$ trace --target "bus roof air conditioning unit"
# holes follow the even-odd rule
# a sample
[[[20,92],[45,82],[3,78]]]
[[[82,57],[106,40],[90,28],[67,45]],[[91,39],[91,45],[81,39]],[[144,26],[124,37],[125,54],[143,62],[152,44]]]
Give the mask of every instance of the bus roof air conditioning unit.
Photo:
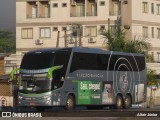
[[[96,39],[95,39],[91,37],[91,38],[88,39],[88,43],[96,43]]]
[[[70,0],[71,5],[76,5],[76,1],[74,0]]]
[[[43,44],[43,40],[38,39],[35,41],[36,45],[42,45]]]

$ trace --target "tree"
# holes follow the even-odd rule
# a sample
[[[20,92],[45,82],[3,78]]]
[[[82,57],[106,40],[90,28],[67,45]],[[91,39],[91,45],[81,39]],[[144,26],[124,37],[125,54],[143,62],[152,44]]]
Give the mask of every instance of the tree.
[[[153,92],[152,87],[155,86],[158,88],[159,87],[159,83],[157,79],[156,81],[156,72],[154,70],[148,69],[147,70],[147,84],[151,89],[150,97],[149,104],[151,108],[153,105],[153,93],[152,95]]]
[[[107,42],[106,41],[107,45],[106,46],[108,50],[117,51],[125,52],[140,53],[144,53],[145,55],[146,51],[150,50],[151,45],[150,44],[150,43],[145,40],[142,39],[142,40],[134,38],[132,41],[132,39],[130,40],[125,38],[125,32],[119,28],[114,31],[108,31],[106,30],[100,31],[100,33]]]
[[[125,50],[123,50],[127,52],[138,53],[144,53],[145,55],[146,51],[148,51],[149,50],[151,46],[150,43],[149,43],[144,39],[141,40],[135,39],[131,40],[127,40],[125,43]]]
[[[125,34],[121,31],[117,32],[117,33],[116,35],[114,31],[110,31],[104,30],[102,31],[100,31],[100,33],[106,41],[107,45],[106,46],[108,50],[117,51],[124,51],[125,45],[124,47],[125,43]]]
[[[15,37],[15,34],[12,32],[7,30],[5,31],[0,31],[0,39],[11,39]]]
[[[16,34],[9,31],[0,31],[0,53],[15,53],[16,49],[15,35]]]

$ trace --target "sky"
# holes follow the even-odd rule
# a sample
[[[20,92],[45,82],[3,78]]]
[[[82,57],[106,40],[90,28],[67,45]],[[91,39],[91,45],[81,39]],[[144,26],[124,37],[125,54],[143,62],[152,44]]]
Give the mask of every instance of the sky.
[[[16,23],[15,25],[16,19],[16,3],[15,1],[17,0],[0,0],[0,30],[8,30],[15,31],[15,29]]]

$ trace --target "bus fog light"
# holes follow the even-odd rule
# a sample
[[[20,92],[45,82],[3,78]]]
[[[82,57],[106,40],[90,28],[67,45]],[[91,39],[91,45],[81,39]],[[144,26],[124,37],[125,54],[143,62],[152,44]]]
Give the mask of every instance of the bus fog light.
[[[51,104],[51,100],[49,100],[45,102],[45,104],[50,105]]]

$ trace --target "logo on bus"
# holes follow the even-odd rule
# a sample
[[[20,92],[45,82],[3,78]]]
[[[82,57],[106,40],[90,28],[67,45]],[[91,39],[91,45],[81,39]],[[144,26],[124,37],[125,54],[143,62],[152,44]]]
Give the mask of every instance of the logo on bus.
[[[127,72],[124,72],[120,74],[120,77],[119,82],[121,90],[125,91],[127,89],[128,85],[128,77]]]

